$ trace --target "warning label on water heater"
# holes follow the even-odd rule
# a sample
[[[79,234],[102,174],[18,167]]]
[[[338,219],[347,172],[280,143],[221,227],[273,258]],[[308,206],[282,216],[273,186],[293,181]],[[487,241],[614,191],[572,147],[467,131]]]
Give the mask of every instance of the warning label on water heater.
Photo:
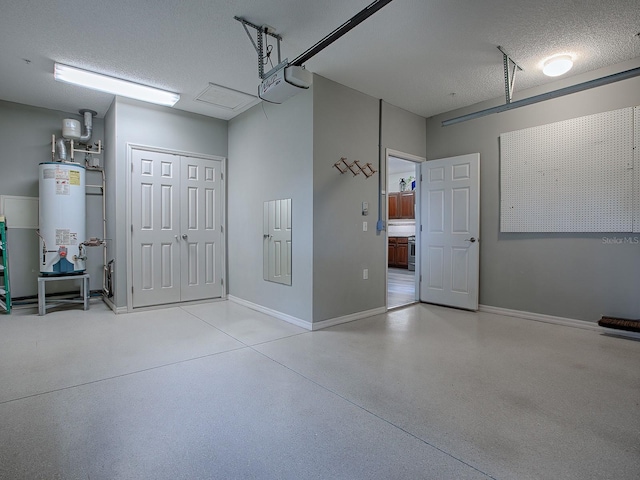
[[[70,195],[70,172],[67,170],[56,169],[55,173],[56,183],[56,195]]]
[[[80,186],[80,171],[70,170],[69,173],[69,181],[70,185]]]
[[[72,232],[68,229],[56,229],[56,245],[77,245],[77,232]]]
[[[69,178],[69,171],[67,170],[56,169],[55,174],[56,181],[66,181],[68,184]]]

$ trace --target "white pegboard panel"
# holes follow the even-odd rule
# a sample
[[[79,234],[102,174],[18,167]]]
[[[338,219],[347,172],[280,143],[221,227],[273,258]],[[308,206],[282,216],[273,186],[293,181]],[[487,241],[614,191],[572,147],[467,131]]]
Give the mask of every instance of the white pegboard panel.
[[[34,197],[0,195],[0,214],[6,216],[8,227],[14,229],[18,228],[25,229],[37,229],[39,224],[39,197]]]
[[[634,204],[633,233],[640,233],[640,107],[636,106],[634,109],[634,130],[635,134],[634,139],[634,165],[633,170],[634,174],[634,185],[633,190]]]
[[[501,232],[631,232],[633,221],[633,170],[634,116],[633,107],[622,109],[502,134],[500,138],[500,184]]]

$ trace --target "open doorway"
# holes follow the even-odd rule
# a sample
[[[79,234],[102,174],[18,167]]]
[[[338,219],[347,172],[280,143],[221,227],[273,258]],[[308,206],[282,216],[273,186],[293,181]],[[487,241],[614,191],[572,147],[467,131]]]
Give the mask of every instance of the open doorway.
[[[422,159],[396,152],[387,152],[387,230],[388,250],[387,273],[387,308],[396,308],[417,302],[416,287],[416,203],[416,195],[418,191],[418,173],[419,163]]]

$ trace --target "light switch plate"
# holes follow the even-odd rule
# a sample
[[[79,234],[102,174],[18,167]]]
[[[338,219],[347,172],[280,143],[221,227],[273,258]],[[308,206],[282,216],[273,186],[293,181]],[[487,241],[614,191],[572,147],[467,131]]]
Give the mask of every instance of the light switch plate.
[[[369,231],[368,230],[368,222],[364,221],[363,224],[363,232]]]
[[[367,216],[369,212],[369,206],[368,202],[363,202],[362,205],[362,214],[363,216]]]

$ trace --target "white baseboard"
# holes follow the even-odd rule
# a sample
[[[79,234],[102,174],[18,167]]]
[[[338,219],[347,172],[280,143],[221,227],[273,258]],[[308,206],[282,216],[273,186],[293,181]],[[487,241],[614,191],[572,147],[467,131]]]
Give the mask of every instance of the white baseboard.
[[[387,312],[384,306],[376,309],[360,312],[344,316],[312,323],[252,302],[236,297],[232,295],[228,295],[228,300],[254,310],[258,311],[301,327],[311,331],[314,331],[372,316]]]
[[[595,323],[582,320],[554,316],[535,313],[485,305],[479,305],[479,311],[489,313],[531,320],[558,325],[566,326],[590,330],[610,335],[621,336],[631,338],[640,339],[640,333],[602,327]]]
[[[263,306],[231,295],[227,295],[228,300],[251,309],[274,317],[308,330],[313,330],[312,323],[287,314]]]
[[[107,297],[103,296],[102,299],[105,304],[116,314],[123,314],[128,313],[127,307],[118,307]]]
[[[351,322],[357,320],[364,318],[386,313],[386,307],[380,307],[380,308],[359,312],[340,317],[325,320],[312,323],[312,330],[314,331],[345,323]]]

